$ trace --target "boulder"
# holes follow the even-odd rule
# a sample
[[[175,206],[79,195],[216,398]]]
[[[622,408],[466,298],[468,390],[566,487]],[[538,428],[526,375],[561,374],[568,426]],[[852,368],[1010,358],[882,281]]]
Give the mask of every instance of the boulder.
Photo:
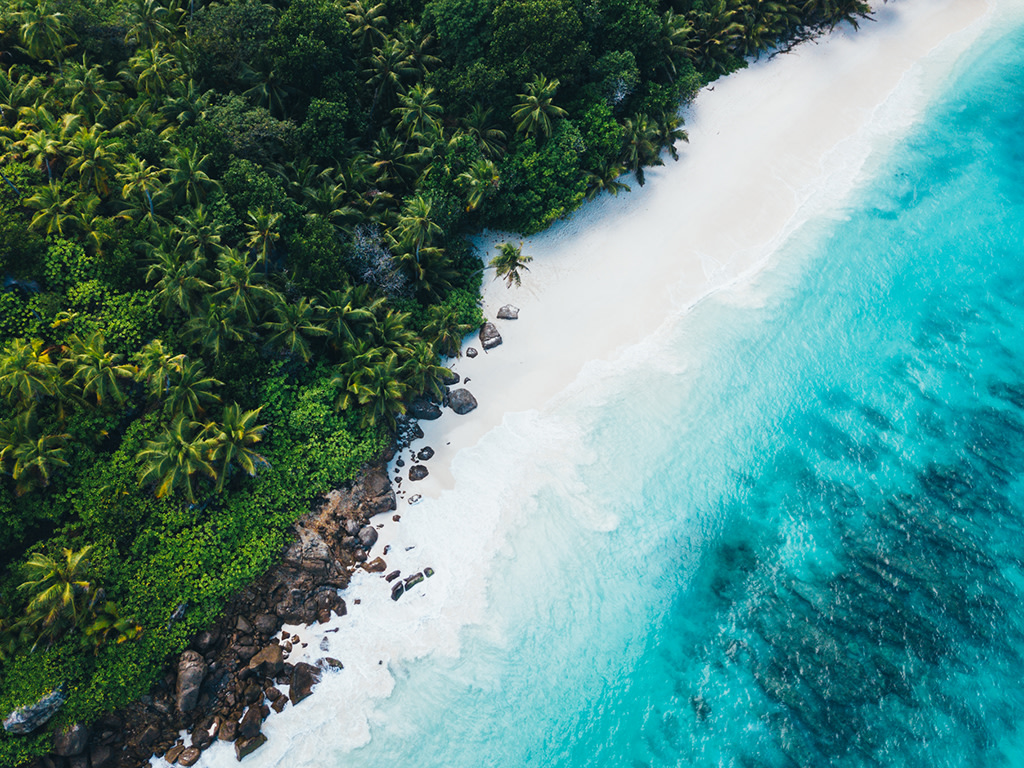
[[[413,418],[425,420],[435,420],[441,416],[441,409],[435,404],[424,398],[420,397],[415,399],[409,404],[408,413]]]
[[[409,472],[409,481],[418,481],[423,479],[428,476],[429,472],[425,466],[417,465],[411,468]]]
[[[430,446],[426,446],[420,450],[417,454],[417,458],[422,461],[426,461],[430,459],[434,456],[435,452]]]
[[[233,741],[237,738],[239,725],[237,721],[233,720],[227,720],[222,725],[218,733],[218,737],[220,740],[229,742]]]
[[[498,310],[497,317],[498,319],[509,320],[515,320],[518,318],[519,308],[515,307],[512,305],[504,305]]]
[[[277,644],[271,644],[259,651],[250,661],[248,667],[253,670],[261,677],[274,677],[282,670],[284,661],[283,654],[283,648]]]
[[[266,637],[272,636],[276,633],[280,626],[280,620],[276,615],[268,613],[264,613],[256,616],[253,623],[257,632]]]
[[[315,667],[304,662],[297,663],[292,671],[291,682],[289,693],[289,697],[293,705],[297,704],[310,695],[312,691],[313,686],[320,681],[320,670]]]
[[[14,710],[3,722],[4,731],[13,735],[22,735],[30,733],[49,721],[65,702],[67,697],[63,684],[56,689],[43,697],[33,704]]]
[[[468,347],[466,351],[466,356],[471,359],[476,357],[478,355],[478,351],[473,347]]]
[[[424,574],[419,572],[410,576],[405,579],[405,587],[407,591],[412,587],[420,583],[424,580]]]
[[[399,581],[392,586],[391,600],[396,601],[404,594],[405,588],[403,582]]]
[[[112,763],[113,752],[110,747],[104,744],[94,744],[90,750],[90,762],[91,768],[105,768]]]
[[[387,582],[392,582],[400,576],[401,572],[400,570],[396,570],[391,572],[385,577]]]
[[[258,706],[250,706],[246,711],[239,723],[237,736],[239,740],[246,740],[255,737],[260,731],[263,719],[261,711]]]
[[[382,572],[386,570],[387,566],[386,562],[381,557],[377,557],[372,560],[364,564],[363,567],[367,572]]]
[[[187,768],[195,764],[199,759],[201,755],[201,749],[194,747],[188,747],[182,751],[178,757],[178,765],[184,766]]]
[[[450,369],[444,368],[442,373],[439,377],[440,382],[445,386],[451,386],[459,383],[461,379],[459,374],[452,371]]]
[[[478,334],[482,348],[486,351],[494,348],[498,346],[502,343],[502,338],[496,326],[490,322],[486,322],[481,327]]]
[[[165,753],[164,758],[168,764],[172,764],[176,763],[180,755],[185,749],[185,744],[179,743],[172,747]]]
[[[470,412],[477,407],[478,403],[474,396],[466,388],[458,388],[451,392],[449,398],[449,406],[458,414],[463,415]]]
[[[258,733],[255,737],[243,741],[241,740],[235,742],[236,759],[240,761],[266,743],[267,738],[263,733]]]
[[[325,670],[330,669],[335,669],[340,670],[344,669],[342,662],[336,658],[330,657],[325,657],[317,660],[317,666],[320,668]]]
[[[215,629],[200,632],[196,635],[193,641],[193,647],[200,653],[204,654],[212,649],[216,644],[220,638],[219,632]]]
[[[198,701],[200,693],[200,687],[206,674],[207,666],[202,656],[197,651],[187,650],[180,657],[178,666],[176,694],[176,706],[181,713],[191,712],[195,707]]]
[[[370,549],[376,542],[378,538],[378,531],[372,526],[368,525],[361,528],[358,534],[358,538],[361,546],[365,549]]]
[[[69,757],[81,754],[87,747],[90,735],[88,728],[81,724],[76,723],[56,730],[53,737],[53,753],[63,757]]]

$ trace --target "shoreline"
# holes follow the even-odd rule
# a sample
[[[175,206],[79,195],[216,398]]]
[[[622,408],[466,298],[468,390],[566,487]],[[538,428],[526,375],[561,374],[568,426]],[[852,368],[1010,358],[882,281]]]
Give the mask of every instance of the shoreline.
[[[911,4],[891,2],[876,13],[879,22],[864,22],[859,33],[843,28],[770,59],[759,61],[703,90],[685,113],[691,144],[680,146],[680,163],[648,170],[648,184],[641,191],[630,177],[631,193],[613,200],[604,195],[538,236],[525,239],[524,251],[535,258],[518,291],[485,277],[483,303],[485,316],[497,324],[505,342],[490,352],[453,361],[453,369],[464,377],[481,405],[466,418],[448,412],[437,421],[420,421],[424,436],[396,454],[387,465],[388,478],[399,478],[396,517],[415,516],[414,494],[433,501],[451,492],[466,452],[517,413],[538,411],[567,396],[588,365],[608,364],[713,293],[742,282],[765,267],[773,252],[814,210],[828,210],[852,190],[866,156],[861,150],[882,134],[905,129],[921,105],[912,106],[907,114],[893,115],[885,128],[870,124],[918,61],[957,33],[967,34],[982,16],[983,0],[961,3],[943,0],[914,8],[922,19],[929,10],[946,9],[960,21],[944,25],[932,16],[931,36],[921,34],[898,52],[904,68],[890,71],[837,116],[854,127],[833,144],[820,136],[819,163],[794,162],[795,154],[776,153],[774,164],[751,175],[748,159],[767,151],[762,143],[728,153],[739,141],[734,134],[759,123],[741,114],[744,108],[793,115],[793,103],[773,103],[764,82],[777,85],[788,77],[777,65],[794,56],[805,73],[830,50],[840,49],[848,72],[861,60],[873,61],[866,43],[894,45],[900,30],[915,21],[898,12]],[[392,520],[390,512],[371,522],[380,532],[369,559],[392,547],[387,570],[423,567],[409,552],[432,529],[443,533],[445,526],[417,524],[412,535],[407,520]],[[308,640],[308,650],[297,649],[290,660],[305,664],[322,655],[344,655],[351,615],[317,626],[285,625],[286,630]],[[283,757],[288,723],[297,727],[299,738],[310,729],[310,709],[294,712],[294,705],[266,721],[269,743],[246,760],[251,765],[274,765]],[[343,664],[370,691],[360,697],[367,706],[394,690],[391,646],[374,668],[368,657]],[[624,260],[640,222],[674,219],[676,224],[656,241],[661,258]],[[705,213],[739,188],[728,186],[724,167],[745,185],[734,207],[756,214],[722,237],[723,220]],[[381,591],[382,574],[359,571],[344,596],[350,603],[375,603],[358,609],[362,620],[384,600],[360,600],[368,590]],[[438,646],[457,654],[459,624],[438,643],[415,643],[407,659],[435,652]],[[427,445],[434,450],[425,480],[410,482],[411,455]],[[232,765],[236,758],[227,742],[203,753],[195,765]],[[371,723],[365,714],[344,743],[350,748],[371,738]],[[475,239],[486,262],[503,238],[486,232]],[[460,592],[445,577],[427,585],[456,603]],[[513,304],[521,310],[519,320],[494,321],[499,306]],[[467,603],[471,609],[483,609],[487,599],[479,583]],[[301,755],[287,754],[299,765],[324,745],[306,745]],[[617,296],[592,297],[608,286],[608,274],[615,274]],[[844,181],[824,199],[815,198],[838,177]],[[427,625],[445,618],[431,610],[420,622]],[[782,189],[789,193],[766,207],[763,200]],[[369,622],[386,632],[387,617],[377,616]],[[324,650],[320,641],[328,636],[337,649]],[[760,100],[750,107],[750,96],[760,91]],[[475,336],[463,347],[481,347]],[[673,244],[691,236],[684,249]],[[772,136],[776,141],[795,141],[792,137]],[[795,176],[783,173],[787,161]],[[705,224],[686,232],[695,220]],[[814,96],[795,94],[810,103]],[[169,764],[154,757],[152,765]]]

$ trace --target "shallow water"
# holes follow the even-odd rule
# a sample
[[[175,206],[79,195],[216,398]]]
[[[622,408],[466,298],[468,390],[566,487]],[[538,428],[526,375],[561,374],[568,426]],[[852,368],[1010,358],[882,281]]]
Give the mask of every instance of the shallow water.
[[[910,135],[870,157],[861,186],[841,212],[808,222],[754,281],[714,296],[614,364],[593,364],[573,388],[543,412],[513,415],[454,468],[463,490],[421,507],[444,526],[447,504],[479,511],[453,538],[459,546],[498,551],[472,600],[438,610],[473,615],[476,622],[446,638],[441,654],[421,646],[421,659],[380,656],[396,683],[366,724],[371,740],[356,749],[323,723],[300,735],[294,723],[287,764],[394,767],[928,766],[1024,766],[1023,694],[1024,466],[1024,25],[1017,21],[972,47]],[[408,613],[389,632],[408,635],[446,616]],[[327,679],[312,703],[342,709]],[[385,587],[370,612],[390,606]],[[370,628],[353,610],[356,634]],[[446,589],[441,572],[430,588]]]

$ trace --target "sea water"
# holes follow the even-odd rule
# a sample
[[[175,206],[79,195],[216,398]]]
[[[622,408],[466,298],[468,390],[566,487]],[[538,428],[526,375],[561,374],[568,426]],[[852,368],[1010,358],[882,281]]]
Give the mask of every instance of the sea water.
[[[752,282],[715,294],[612,365],[592,365],[574,387],[541,413],[515,414],[454,466],[463,491],[421,505],[444,528],[446,503],[479,508],[452,536],[453,545],[495,552],[470,599],[442,610],[472,617],[433,652],[427,644],[407,658],[393,655],[385,640],[447,616],[420,616],[384,598],[366,611],[407,610],[370,621],[351,606],[356,635],[380,632],[380,669],[393,682],[352,744],[340,735],[352,700],[330,695],[336,673],[311,700],[308,731],[295,720],[250,760],[287,764],[387,768],[754,766],[1024,766],[1024,486],[1024,25],[996,25],[961,59],[918,123],[894,146],[879,147],[867,162],[861,184],[842,210],[807,222]],[[485,478],[489,483],[466,498],[466,477]]]

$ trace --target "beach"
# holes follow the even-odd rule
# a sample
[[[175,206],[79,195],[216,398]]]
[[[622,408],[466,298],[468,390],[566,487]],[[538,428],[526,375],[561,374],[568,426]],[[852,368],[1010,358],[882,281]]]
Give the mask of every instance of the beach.
[[[632,192],[599,198],[543,234],[522,240],[524,254],[534,257],[519,289],[485,275],[484,315],[497,324],[504,343],[485,353],[474,335],[464,344],[481,352],[451,362],[480,405],[470,413],[421,422],[424,434],[410,449],[433,448],[425,480],[409,481],[410,452],[395,457],[388,472],[401,480],[397,518],[385,515],[374,551],[405,576],[431,568],[435,573],[396,602],[381,574],[357,573],[345,594],[350,614],[311,628],[292,627],[308,645],[290,656],[292,662],[330,655],[342,659],[344,670],[327,673],[311,698],[270,717],[263,728],[270,741],[245,761],[253,766],[333,764],[324,757],[359,749],[381,733],[409,732],[418,724],[390,719],[380,705],[422,665],[442,658],[455,676],[465,655],[464,628],[477,625],[501,647],[502,624],[486,618],[492,594],[512,558],[521,567],[560,569],[574,562],[570,540],[544,549],[506,550],[516,531],[543,524],[531,518],[531,494],[545,483],[559,482],[569,495],[584,498],[594,490],[559,472],[559,457],[569,450],[580,452],[583,436],[558,414],[597,378],[658,366],[649,354],[652,342],[710,295],[738,305],[755,300],[742,286],[770,263],[779,246],[813,216],[842,217],[842,202],[855,187],[872,148],[904,133],[927,104],[927,95],[989,23],[990,6],[980,0],[898,0],[884,5],[857,31],[845,26],[787,53],[761,60],[703,90],[684,113],[690,143],[679,145],[680,160],[649,171],[643,189],[628,177]],[[586,530],[610,530],[618,524],[614,514],[596,504],[586,506]],[[220,743],[203,753],[200,766],[226,766],[236,763],[231,744]],[[485,261],[508,235],[486,232],[475,239]],[[518,320],[494,320],[506,303],[519,308]],[[443,706],[443,691],[427,690],[420,697]]]

